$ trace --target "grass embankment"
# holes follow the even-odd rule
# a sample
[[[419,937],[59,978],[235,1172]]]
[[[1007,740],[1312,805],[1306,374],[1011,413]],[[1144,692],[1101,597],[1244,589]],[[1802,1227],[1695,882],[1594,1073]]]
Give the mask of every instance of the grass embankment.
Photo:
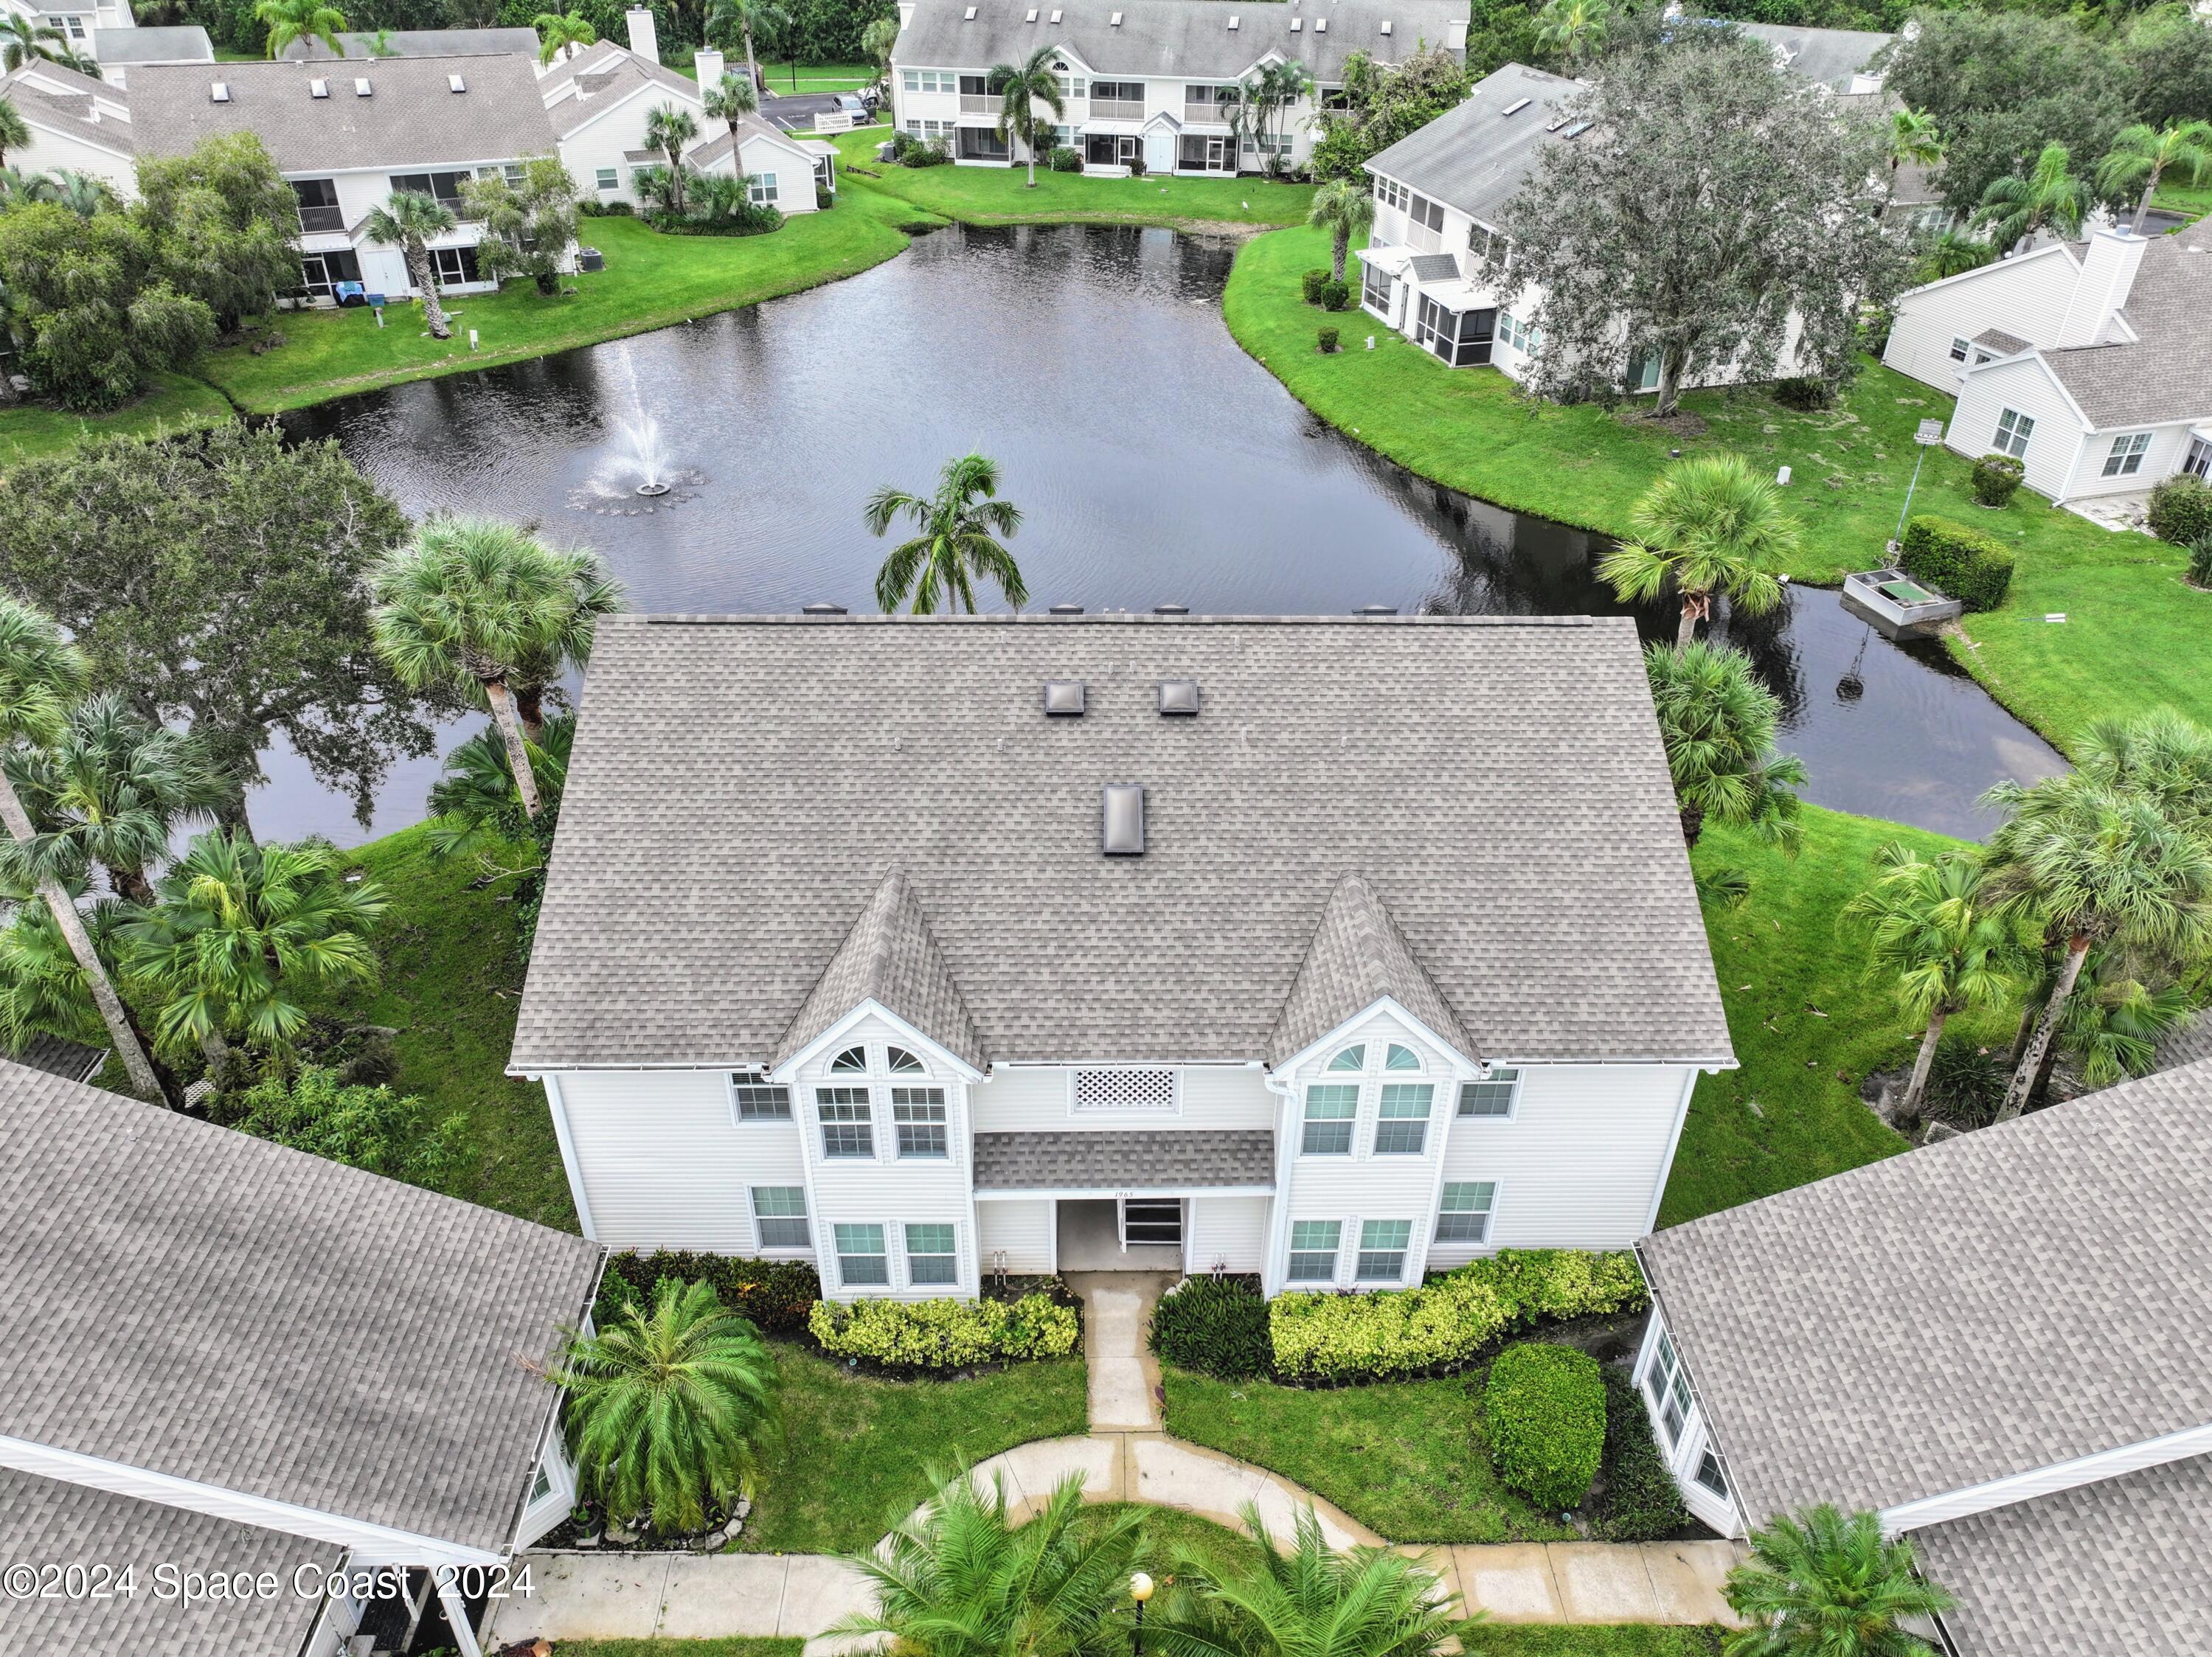
[[[210,385],[181,375],[163,374],[151,391],[118,410],[88,417],[41,405],[12,405],[0,410],[0,466],[65,452],[89,435],[149,434],[158,428],[174,431],[227,420],[232,413],[227,399]]]
[[[1911,435],[1922,418],[1949,418],[1953,399],[1871,362],[1838,408],[1808,413],[1784,410],[1764,389],[1688,393],[1681,405],[1707,427],[1695,437],[1590,405],[1559,406],[1524,399],[1499,372],[1452,369],[1358,310],[1332,317],[1302,302],[1299,274],[1328,262],[1327,236],[1303,227],[1255,239],[1241,250],[1224,301],[1231,335],[1322,418],[1404,466],[1449,487],[1516,508],[1615,535],[1626,531],[1632,506],[1676,449],[1732,448],[1765,470],[1790,465],[1790,501],[1805,531],[1792,575],[1826,585],[1878,561],[1895,527],[1917,452]],[[2061,745],[2089,719],[2125,707],[2166,703],[2212,724],[2212,678],[2203,640],[2212,621],[2212,598],[2185,585],[2181,551],[2139,534],[2111,532],[2023,491],[2006,510],[1990,513],[1972,501],[1968,461],[1940,447],[1929,450],[1912,510],[1954,517],[2004,538],[2019,559],[2010,600],[2002,611],[1966,618],[1966,638],[1953,649],[2004,702]],[[1315,349],[1317,327],[1340,327],[1348,349],[1327,357]]]

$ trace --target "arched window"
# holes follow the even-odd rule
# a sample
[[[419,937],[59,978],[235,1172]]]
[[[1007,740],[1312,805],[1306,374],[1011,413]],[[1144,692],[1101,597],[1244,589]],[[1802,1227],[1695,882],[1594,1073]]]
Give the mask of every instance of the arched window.
[[[1326,1067],[1327,1071],[1334,1072],[1361,1071],[1364,1063],[1364,1045],[1356,1044],[1341,1051],[1329,1060]]]
[[[1414,1051],[1403,1045],[1393,1043],[1387,1047],[1385,1070],[1395,1071],[1419,1071],[1423,1067],[1422,1061]]]
[[[867,1068],[866,1053],[864,1046],[854,1046],[838,1053],[829,1066],[830,1071],[839,1073],[864,1073]]]
[[[915,1055],[904,1049],[894,1046],[887,1048],[887,1064],[889,1071],[893,1074],[919,1074],[923,1072],[925,1067]]]

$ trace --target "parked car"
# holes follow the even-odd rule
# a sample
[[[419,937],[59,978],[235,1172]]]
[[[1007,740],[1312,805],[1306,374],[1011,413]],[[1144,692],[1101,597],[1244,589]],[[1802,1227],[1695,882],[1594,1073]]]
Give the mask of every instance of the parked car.
[[[836,106],[839,112],[849,115],[855,124],[872,124],[875,120],[879,100],[875,94],[872,91],[842,94],[837,95]]]

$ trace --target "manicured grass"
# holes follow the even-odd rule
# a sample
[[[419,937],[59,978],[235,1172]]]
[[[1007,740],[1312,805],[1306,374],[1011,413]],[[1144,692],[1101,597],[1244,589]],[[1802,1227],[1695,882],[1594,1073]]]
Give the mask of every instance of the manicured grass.
[[[176,430],[228,419],[232,410],[222,394],[209,385],[180,375],[163,374],[155,388],[122,410],[88,417],[47,407],[17,404],[0,407],[0,469],[10,463],[66,452],[88,435],[149,434],[158,428]]]
[[[1224,319],[1237,340],[1322,417],[1425,476],[1506,506],[1616,535],[1626,530],[1633,505],[1675,449],[1733,448],[1766,469],[1791,466],[1790,502],[1804,530],[1795,577],[1826,585],[1879,561],[1895,527],[1916,455],[1911,434],[1921,418],[1948,418],[1952,399],[1870,361],[1841,407],[1805,414],[1784,410],[1763,389],[1692,393],[1682,402],[1709,429],[1693,437],[1587,405],[1560,407],[1524,399],[1501,372],[1449,368],[1358,309],[1334,317],[1302,303],[1299,273],[1328,262],[1326,235],[1302,227],[1255,239],[1241,250],[1224,297]],[[1969,617],[1955,651],[2007,705],[2061,744],[2087,719],[2116,708],[2167,703],[2212,724],[2212,683],[2202,646],[2212,600],[2182,583],[2180,552],[2139,534],[2112,532],[2022,492],[2009,507],[1992,513],[1972,502],[1968,462],[1941,447],[1929,450],[1912,509],[1955,517],[2002,537],[2019,556],[2012,598],[2003,611]],[[1314,343],[1318,326],[1340,326],[1347,349],[1322,357]],[[2065,625],[2045,624],[2045,611],[2068,610]]]
[[[875,83],[879,77],[875,65],[860,64],[797,64],[795,71],[790,61],[773,62],[763,60],[760,66],[769,92],[790,95],[848,92]]]
[[[1806,807],[1804,847],[1795,861],[1726,828],[1706,832],[1693,855],[1700,869],[1732,864],[1749,874],[1752,895],[1740,908],[1708,908],[1707,927],[1739,1069],[1699,1078],[1661,1211],[1660,1224],[1674,1224],[1806,1183],[1904,1150],[1905,1143],[1860,1102],[1858,1086],[1869,1072],[1908,1063],[1919,1031],[1896,1009],[1885,985],[1865,979],[1863,941],[1837,923],[1842,906],[1868,884],[1881,847],[1900,840],[1929,855],[1960,843],[1906,826]],[[1951,1028],[1991,1042],[2009,1040],[2014,1013],[2002,1011],[1959,1017]]]
[[[1461,1633],[1462,1649],[1472,1657],[1717,1657],[1722,1649],[1723,1630],[1711,1626],[1507,1624],[1477,1622],[1465,1625]],[[563,1653],[574,1651],[575,1647],[563,1646]]]
[[[777,1343],[776,1352],[782,1379],[782,1440],[761,1478],[755,1508],[736,1545],[748,1551],[853,1552],[868,1548],[932,1494],[932,1472],[946,1474],[1029,1441],[1086,1431],[1086,1370],[1080,1359],[1030,1363],[966,1380],[900,1381],[859,1375],[795,1343]]]
[[[560,1641],[556,1648],[562,1657],[799,1657],[805,1642],[796,1637],[732,1636],[711,1639],[633,1639],[603,1641]]]
[[[1440,1543],[1566,1540],[1576,1533],[1495,1483],[1480,1426],[1478,1395],[1465,1375],[1329,1390],[1304,1390],[1263,1381],[1228,1382],[1164,1365],[1167,1430],[1176,1436],[1272,1470],[1313,1491],[1393,1541]]]
[[[2154,197],[2154,207],[2200,217],[2212,210],[2212,183],[2194,186],[2174,183],[2163,184]]]

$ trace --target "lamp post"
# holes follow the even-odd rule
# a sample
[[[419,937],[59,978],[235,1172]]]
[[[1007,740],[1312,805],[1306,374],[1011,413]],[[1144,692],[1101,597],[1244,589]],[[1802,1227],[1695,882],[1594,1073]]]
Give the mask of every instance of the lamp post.
[[[1924,420],[1919,422],[1914,440],[1918,449],[1915,467],[1898,523],[1896,535],[1891,544],[1892,555],[1900,545],[1911,500],[1928,448],[1942,441],[1943,423],[1939,420]]]
[[[1135,1630],[1133,1657],[1142,1657],[1143,1650],[1142,1629],[1146,1605],[1155,1591],[1153,1581],[1146,1573],[1139,1571],[1133,1574],[1130,1580],[1130,1592],[1135,1605]]]

